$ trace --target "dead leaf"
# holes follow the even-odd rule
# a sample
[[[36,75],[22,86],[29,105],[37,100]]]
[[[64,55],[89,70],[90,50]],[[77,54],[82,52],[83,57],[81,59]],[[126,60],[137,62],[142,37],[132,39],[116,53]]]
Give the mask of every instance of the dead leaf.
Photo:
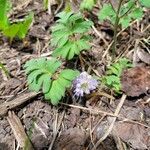
[[[136,54],[139,59],[143,62],[147,64],[150,64],[150,54],[142,49],[141,49],[138,47],[136,51]]]
[[[75,128],[71,128],[63,132],[56,142],[55,141],[54,149],[57,150],[83,150],[84,148],[84,144],[86,139],[86,135],[85,135],[84,131],[80,130],[82,129]]]
[[[132,148],[136,149],[145,150],[143,149],[148,149],[148,148],[150,141],[150,135],[147,133],[150,132],[150,130],[140,125],[126,122],[118,122],[116,123],[115,124],[115,125],[113,129],[113,135],[120,137],[123,141],[128,143]]]
[[[122,91],[125,92],[126,95],[134,97],[134,96],[138,96],[147,92],[150,88],[150,68],[140,67],[133,67],[135,68],[128,69],[123,72],[121,76]]]

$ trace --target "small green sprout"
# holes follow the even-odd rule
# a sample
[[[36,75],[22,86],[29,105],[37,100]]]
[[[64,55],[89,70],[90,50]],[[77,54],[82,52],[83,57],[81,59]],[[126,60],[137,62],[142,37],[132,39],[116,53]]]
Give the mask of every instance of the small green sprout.
[[[33,20],[33,15],[34,17],[33,13],[30,13],[24,20],[24,21],[17,22],[15,23],[11,23],[9,20],[8,16],[8,12],[9,12],[11,7],[10,7],[11,5],[9,0],[0,0],[0,30],[3,34],[5,36],[11,39],[10,40],[11,42],[14,38],[18,38],[21,39],[25,38],[26,35]]]
[[[110,67],[109,65],[107,72],[106,70],[106,75],[101,79],[103,84],[113,89],[116,93],[120,93],[121,88],[121,84],[120,79],[122,72],[124,69],[132,67],[132,65],[129,61],[129,60],[125,58],[122,58],[117,61],[119,62],[113,63]]]

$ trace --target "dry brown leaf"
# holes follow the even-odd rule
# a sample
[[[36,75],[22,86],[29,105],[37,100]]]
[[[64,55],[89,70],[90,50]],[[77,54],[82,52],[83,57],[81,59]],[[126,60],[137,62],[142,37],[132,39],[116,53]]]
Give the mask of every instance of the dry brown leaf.
[[[150,140],[150,136],[148,132],[150,132],[150,130],[140,125],[126,122],[117,122],[114,127],[113,131],[113,135],[120,137],[124,142],[126,142],[131,145],[132,148],[136,149],[140,149],[140,150],[144,149],[148,149],[150,145],[149,146]]]
[[[62,133],[56,142],[55,141],[54,148],[56,150],[83,150],[84,144],[86,139],[86,135],[85,134],[81,129],[75,128],[71,128],[63,132]]]
[[[133,67],[135,68],[128,69],[123,72],[121,77],[122,91],[125,92],[126,95],[134,97],[134,96],[138,96],[147,92],[150,88],[150,68],[140,67]]]

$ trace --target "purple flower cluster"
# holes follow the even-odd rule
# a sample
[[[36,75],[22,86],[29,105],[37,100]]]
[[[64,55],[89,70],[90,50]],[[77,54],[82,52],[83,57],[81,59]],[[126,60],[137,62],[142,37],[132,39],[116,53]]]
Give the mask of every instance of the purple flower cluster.
[[[95,79],[90,75],[86,72],[82,72],[74,81],[73,83],[74,91],[74,95],[78,97],[81,97],[85,94],[89,94],[92,90],[96,89],[98,85],[98,81]]]

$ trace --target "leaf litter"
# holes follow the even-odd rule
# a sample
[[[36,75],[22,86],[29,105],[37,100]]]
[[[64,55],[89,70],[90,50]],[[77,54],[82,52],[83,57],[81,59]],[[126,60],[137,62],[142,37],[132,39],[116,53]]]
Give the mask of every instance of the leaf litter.
[[[113,115],[120,99],[117,97],[114,102],[111,99],[104,96],[95,96],[98,101],[89,104],[92,106],[87,105],[88,101],[85,102],[88,110],[90,111],[85,111],[82,109],[64,106],[63,105],[59,108],[55,108],[43,101],[43,96],[39,95],[28,102],[14,109],[16,114],[20,119],[27,134],[30,135],[30,131],[34,132],[29,137],[36,148],[37,149],[47,149],[54,137],[54,132],[63,110],[65,108],[66,111],[55,141],[53,146],[56,150],[63,149],[69,150],[73,149],[77,150],[81,149],[92,149],[93,146],[106,131],[109,127],[114,117],[110,117],[109,114],[105,115],[101,113],[99,115],[90,113],[96,109],[108,112]],[[49,29],[53,24],[56,18],[49,16],[47,12],[42,10],[42,2],[39,0],[32,2],[25,3],[17,10],[16,8],[14,15],[19,16],[23,15],[32,10],[36,13],[35,23],[32,26],[26,41],[28,45],[29,50],[25,52],[25,46],[19,41],[14,41],[12,47],[9,46],[6,39],[0,39],[0,60],[3,60],[3,64],[7,64],[9,71],[11,71],[12,79],[4,82],[2,75],[0,71],[0,83],[1,81],[0,90],[0,103],[6,101],[10,101],[17,95],[28,92],[26,90],[25,76],[21,67],[27,60],[43,55],[49,56],[49,52],[52,48],[46,44],[50,38]],[[97,149],[104,150],[102,149],[117,150],[117,141],[114,140],[117,135],[130,149],[150,149],[150,129],[144,126],[145,124],[150,127],[149,104],[148,102],[143,106],[139,106],[136,102],[131,103],[135,105],[130,105],[127,97],[115,122],[112,131],[106,139],[106,140],[101,143]],[[149,68],[147,67],[135,67],[124,71],[122,75],[122,90],[129,96],[135,97],[136,101],[140,100],[144,101],[144,97],[138,97],[143,94],[147,96],[149,87],[150,89]],[[102,56],[107,48],[108,45],[100,38],[99,38],[95,32],[91,32],[94,36],[92,43],[95,43],[92,49],[91,56],[85,59],[85,66],[86,68],[90,68],[97,70],[100,75],[104,73],[106,66],[110,61],[110,57],[108,53],[106,53],[106,59],[102,61]],[[13,145],[16,141],[11,128],[4,116],[0,121],[0,149],[12,149]],[[119,43],[120,47],[118,53],[124,50],[130,51],[134,40],[130,34],[130,30],[126,30],[119,35]],[[96,28],[100,34],[104,33],[103,39],[110,43],[112,37],[107,38],[110,30],[112,31],[111,27],[109,23],[99,24],[97,20],[94,20]],[[135,24],[131,28],[133,34],[140,31]],[[80,105],[71,100],[68,102],[73,102],[73,105],[77,106]],[[145,28],[145,20],[140,22]],[[145,62],[146,66],[149,64],[146,58]],[[86,62],[88,62],[92,65],[89,67]],[[88,56],[88,54],[84,52],[84,56]],[[139,54],[138,52],[138,56],[141,56],[145,53]],[[32,127],[35,121],[36,127]],[[91,13],[95,14],[96,9]],[[62,9],[63,5],[60,5],[60,9]],[[101,31],[104,27],[106,30]],[[14,59],[17,64],[13,63]],[[77,7],[79,3],[74,6]],[[115,1],[112,2],[116,5]],[[16,7],[18,1],[16,1]],[[43,16],[46,18],[43,20]],[[137,64],[140,66],[140,62]],[[92,128],[94,132],[91,132]]]

